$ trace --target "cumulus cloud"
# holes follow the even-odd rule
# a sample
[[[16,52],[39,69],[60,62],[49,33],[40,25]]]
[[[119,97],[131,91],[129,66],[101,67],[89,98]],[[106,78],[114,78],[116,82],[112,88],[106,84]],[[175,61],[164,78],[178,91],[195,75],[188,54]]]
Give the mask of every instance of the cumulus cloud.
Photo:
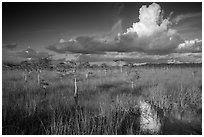
[[[140,9],[139,13],[140,13],[139,17],[140,21],[136,23],[133,23],[133,26],[130,28],[128,28],[126,33],[136,32],[138,35],[138,37],[149,36],[150,36],[156,33],[165,31],[167,30],[167,26],[171,23],[166,19],[161,19],[163,18],[161,13],[162,13],[161,7],[158,4],[154,3],[148,6],[150,7],[145,6],[147,5],[143,5]]]
[[[165,54],[170,53],[183,41],[179,34],[178,34],[176,30],[170,28],[171,23],[167,17],[167,19],[163,19],[163,13],[160,6],[158,4],[154,3],[148,7],[145,5],[140,8],[139,22],[133,23],[132,27],[127,29],[127,30],[128,31],[123,34],[128,36],[132,38],[133,40],[132,44],[134,45],[136,49],[140,49],[144,52],[146,52],[150,54]],[[170,15],[172,14],[171,12]]]
[[[193,52],[191,53],[198,52],[202,52],[202,40],[196,39],[192,40],[187,40],[183,43],[179,44],[178,48],[175,50],[178,52]]]
[[[61,39],[60,38],[59,43],[65,43],[67,41],[63,39]]]
[[[16,49],[17,45],[16,43],[13,43],[5,45],[2,47],[6,49],[12,50]]]
[[[48,46],[47,49],[60,53],[65,53],[69,52],[71,53],[94,54],[103,54],[106,52],[135,52],[133,51],[143,52],[149,54],[155,54],[162,55],[171,53],[175,51],[179,44],[184,42],[184,41],[177,32],[177,31],[171,28],[171,22],[169,21],[169,17],[167,19],[163,19],[163,12],[159,4],[154,3],[148,6],[145,5],[140,8],[139,22],[133,23],[132,27],[128,28],[126,32],[122,34],[122,26],[121,24],[122,20],[119,20],[113,27],[111,31],[104,36],[82,36],[76,37],[76,39],[65,42],[61,42]],[[169,16],[170,16],[171,16],[171,12]]]

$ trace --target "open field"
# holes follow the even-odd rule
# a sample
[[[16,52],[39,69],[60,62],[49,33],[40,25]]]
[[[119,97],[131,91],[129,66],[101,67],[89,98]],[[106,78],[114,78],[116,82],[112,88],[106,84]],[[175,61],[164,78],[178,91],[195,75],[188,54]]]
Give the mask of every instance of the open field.
[[[167,69],[137,69],[140,78],[134,81],[133,89],[131,81],[132,74],[127,74],[125,69],[122,74],[119,70],[107,71],[106,75],[103,70],[91,70],[93,75],[86,79],[85,75],[85,71],[80,71],[78,86],[79,105],[75,107],[74,96],[74,82],[72,77],[68,77],[60,78],[55,71],[43,71],[40,77],[49,82],[49,86],[45,89],[38,86],[36,73],[32,72],[27,83],[23,80],[22,71],[12,70],[3,71],[2,77],[3,81],[2,86],[2,133],[5,134],[89,134],[106,134],[110,135],[121,134],[202,134],[202,71],[201,67],[189,68],[177,68]],[[157,133],[146,130],[142,130],[140,118],[141,112],[139,104],[144,101],[149,104],[157,113],[159,117],[160,129]],[[195,71],[195,75],[191,74]]]

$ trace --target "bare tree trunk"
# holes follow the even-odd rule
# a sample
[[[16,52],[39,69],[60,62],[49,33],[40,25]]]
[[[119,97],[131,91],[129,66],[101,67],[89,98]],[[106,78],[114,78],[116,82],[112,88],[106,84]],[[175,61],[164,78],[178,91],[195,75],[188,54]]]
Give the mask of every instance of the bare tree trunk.
[[[75,88],[75,94],[73,95],[77,96],[77,81],[75,76],[74,80]]]
[[[76,72],[76,68],[75,70],[74,83],[74,97],[76,106],[78,106],[78,96],[77,89],[78,91],[77,84]]]
[[[86,72],[86,80],[89,76],[89,69],[87,67]]]
[[[134,87],[134,82],[135,81],[131,80],[131,84],[132,90]]]
[[[86,80],[88,77],[88,72],[86,72]]]
[[[40,72],[38,72],[37,75],[37,81],[39,87],[40,84]]]
[[[27,74],[28,73],[24,72],[24,79],[26,83],[27,81]]]
[[[76,71],[77,67],[75,63],[74,68],[74,93],[75,107],[75,127],[76,125],[75,129],[76,127],[76,132],[79,136],[80,132],[79,124],[78,113],[78,96],[77,89],[78,91],[77,82],[77,75]],[[87,72],[86,74],[86,79],[87,77]]]
[[[76,76],[75,74],[74,83],[75,91],[74,95],[75,105],[75,123],[77,131],[78,136],[80,134],[79,130],[80,130],[79,126],[78,113],[78,100],[77,87],[77,81]]]

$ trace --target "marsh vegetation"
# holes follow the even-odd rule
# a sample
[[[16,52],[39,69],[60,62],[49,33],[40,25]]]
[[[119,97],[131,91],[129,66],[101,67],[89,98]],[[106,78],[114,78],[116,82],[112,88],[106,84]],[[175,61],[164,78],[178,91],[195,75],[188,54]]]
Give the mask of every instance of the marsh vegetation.
[[[107,70],[105,73],[103,70],[89,69],[92,75],[88,77],[85,69],[79,71],[77,84],[78,86],[78,105],[75,104],[74,97],[74,81],[72,76],[59,77],[57,71],[42,70],[40,77],[49,82],[49,86],[45,88],[38,86],[37,73],[31,72],[26,83],[22,75],[23,71],[19,70],[4,70],[2,75],[3,79],[2,88],[2,134],[42,134],[55,135],[74,134],[88,135],[92,134],[96,135],[137,134],[202,134],[202,72],[201,67],[195,67],[177,68],[175,67],[170,69],[156,68],[134,68],[139,74],[140,78],[134,80],[134,86],[132,86],[133,72],[128,73],[126,68],[122,72],[118,69]],[[145,115],[141,107],[150,105],[153,115],[153,120],[157,119],[158,124],[149,125],[149,127],[142,126],[142,119]],[[192,75],[196,70],[196,74]]]

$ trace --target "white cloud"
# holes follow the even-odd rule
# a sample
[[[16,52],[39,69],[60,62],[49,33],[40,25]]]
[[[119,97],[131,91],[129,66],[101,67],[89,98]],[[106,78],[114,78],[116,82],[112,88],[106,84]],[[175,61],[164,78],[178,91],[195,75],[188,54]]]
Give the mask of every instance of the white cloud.
[[[183,42],[183,40],[177,32],[176,30],[171,28],[171,24],[172,24],[169,20],[172,13],[172,11],[167,19],[163,19],[163,12],[161,9],[160,5],[154,3],[148,6],[144,5],[140,8],[139,22],[133,23],[132,27],[128,28],[126,32],[122,35],[127,37],[133,39],[133,42],[128,44],[143,52],[145,52],[149,54],[165,54],[170,53],[175,49],[176,49],[179,44]]]
[[[172,23],[167,19],[163,19],[161,7],[158,4],[154,3],[148,6],[150,7],[145,6],[147,5],[143,5],[140,9],[140,13],[139,17],[140,21],[136,23],[133,23],[133,24],[132,28],[128,28],[126,33],[136,32],[138,36],[139,37],[150,36],[156,33],[162,32],[167,30],[169,25]]]
[[[73,38],[72,38],[67,41],[71,42],[75,42],[77,41]]]
[[[63,43],[68,42],[66,40],[62,39],[61,40],[60,38],[59,43]]]
[[[179,44],[178,49],[177,47],[176,51],[181,52],[202,52],[202,40],[196,39],[192,40],[187,40],[183,43]]]

